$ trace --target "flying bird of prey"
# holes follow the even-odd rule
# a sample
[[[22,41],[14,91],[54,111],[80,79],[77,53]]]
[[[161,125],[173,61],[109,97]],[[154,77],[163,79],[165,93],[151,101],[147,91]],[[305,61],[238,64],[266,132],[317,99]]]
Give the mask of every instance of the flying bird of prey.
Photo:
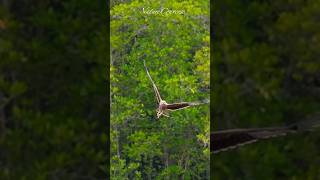
[[[183,109],[188,107],[195,106],[208,103],[209,102],[186,102],[172,103],[168,103],[161,98],[159,91],[153,80],[150,75],[148,69],[146,65],[145,60],[143,60],[145,69],[149,79],[151,81],[156,98],[158,104],[157,113],[157,118],[159,118],[163,115],[164,116],[169,117],[169,111],[174,111]]]
[[[256,142],[260,140],[281,136],[287,135],[288,134],[312,130],[320,126],[320,113],[312,117],[312,118],[305,121],[287,126],[279,127],[266,128],[248,129],[235,129],[225,130],[213,132],[210,135],[210,142],[211,140],[210,148],[212,153],[218,153],[223,151],[227,151],[244,145]]]

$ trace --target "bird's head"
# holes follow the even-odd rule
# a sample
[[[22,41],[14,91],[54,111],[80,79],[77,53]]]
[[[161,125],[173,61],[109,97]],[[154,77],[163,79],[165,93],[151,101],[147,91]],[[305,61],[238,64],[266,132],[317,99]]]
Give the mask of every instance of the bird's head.
[[[159,109],[164,110],[165,109],[167,104],[166,102],[167,101],[161,100],[159,104]]]

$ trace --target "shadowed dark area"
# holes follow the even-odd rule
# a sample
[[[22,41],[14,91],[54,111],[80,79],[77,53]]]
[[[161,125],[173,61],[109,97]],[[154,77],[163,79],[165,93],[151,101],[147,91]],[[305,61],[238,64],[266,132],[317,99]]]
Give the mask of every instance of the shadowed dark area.
[[[108,64],[105,59],[109,55],[106,38],[107,34],[105,20],[106,4],[101,4],[87,0],[58,1],[52,0],[0,0],[0,180],[13,179],[105,179],[108,173],[107,160],[107,131],[106,122],[107,108],[106,73]]]
[[[276,1],[242,0],[229,0],[227,1],[216,1],[211,12],[213,36],[212,53],[212,72],[216,73],[211,77],[213,87],[211,92],[212,100],[211,112],[215,122],[211,123],[212,139],[212,150],[224,150],[229,147],[247,142],[263,139],[287,132],[299,132],[279,138],[271,138],[266,141],[260,142],[212,155],[211,179],[307,179],[320,179],[319,161],[320,155],[320,131],[316,128],[311,133],[306,133],[304,126],[311,127],[306,117],[320,111],[320,63],[319,59],[320,37],[319,23],[320,2],[316,0],[297,0],[293,1],[283,0]],[[285,127],[282,131],[260,130],[267,127]],[[232,132],[223,130],[229,129],[243,129]]]

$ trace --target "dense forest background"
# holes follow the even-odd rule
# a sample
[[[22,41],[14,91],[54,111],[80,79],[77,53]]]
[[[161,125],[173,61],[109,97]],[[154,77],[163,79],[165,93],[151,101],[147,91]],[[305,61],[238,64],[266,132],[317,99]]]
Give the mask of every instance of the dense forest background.
[[[214,115],[211,123],[212,129],[242,128],[276,126],[283,125],[302,120],[307,116],[320,110],[320,22],[320,0],[279,0],[275,1],[245,0],[226,0],[214,2],[211,14],[213,38],[212,42],[213,48],[212,71],[214,75],[211,82],[212,109],[211,110]],[[298,134],[245,146],[237,150],[211,156],[212,163],[211,174],[212,179],[243,179],[247,180],[266,179],[320,179],[320,130],[307,134]]]
[[[171,113],[171,121],[158,121],[154,120],[155,100],[151,87],[139,59],[145,51],[147,65],[163,96],[167,101],[184,100],[200,100],[207,97],[209,88],[208,49],[210,43],[212,48],[211,79],[211,111],[214,115],[210,125],[213,130],[241,127],[277,126],[301,120],[306,116],[320,110],[320,62],[319,58],[320,40],[320,2],[316,0],[234,0],[216,1],[212,3],[211,23],[212,42],[209,43],[207,1],[185,2],[182,6],[180,1],[173,3],[172,7],[180,7],[195,10],[194,16],[167,20],[158,18],[148,18],[147,22],[137,13],[133,14],[130,8],[138,6],[140,1],[111,0],[110,4],[115,20],[114,29],[122,27],[122,31],[129,33],[120,37],[118,30],[112,35],[115,51],[110,65],[113,85],[111,100],[114,110],[119,116],[112,121],[115,131],[111,132],[112,144],[111,175],[116,179],[127,177],[169,177],[173,179],[180,176],[197,178],[208,177],[208,113],[208,106]],[[106,110],[106,72],[108,52],[108,34],[105,28],[106,5],[86,0],[57,1],[53,0],[0,0],[0,179],[105,179],[108,169]],[[237,150],[211,156],[211,179],[320,179],[320,132],[316,131],[311,134],[299,134],[250,145]],[[166,155],[162,144],[168,145],[171,156],[167,167],[162,158]],[[123,17],[126,10],[134,19]],[[149,44],[158,44],[162,42],[160,47],[150,47]],[[148,1],[151,6],[157,6],[156,2]],[[132,52],[131,48],[137,48],[137,53]],[[116,142],[120,136],[122,144]],[[124,58],[124,51],[130,55]],[[133,119],[143,119],[133,123]],[[176,23],[183,27],[176,28]]]
[[[43,0],[39,1],[33,0],[1,0],[0,5],[0,180],[35,179],[105,179],[107,172],[106,166],[108,158],[106,140],[107,142],[106,123],[106,103],[107,99],[106,82],[107,63],[105,58],[109,55],[107,47],[107,33],[105,23],[106,4],[93,3],[89,0],[79,0],[61,1]]]
[[[111,60],[110,64],[111,84],[111,179],[209,179],[210,162],[209,137],[210,126],[209,111],[209,104],[173,112],[168,117],[156,118],[157,101],[143,65],[143,60],[145,60],[151,75],[158,87],[162,98],[170,103],[183,101],[187,102],[208,100],[210,89],[209,85],[210,67],[209,1],[205,0],[199,1],[187,1],[167,0],[165,1],[140,1],[120,2],[112,1],[111,10]],[[176,10],[183,10],[187,12],[183,15],[177,14],[164,15],[143,14],[142,8],[159,10],[161,7]]]

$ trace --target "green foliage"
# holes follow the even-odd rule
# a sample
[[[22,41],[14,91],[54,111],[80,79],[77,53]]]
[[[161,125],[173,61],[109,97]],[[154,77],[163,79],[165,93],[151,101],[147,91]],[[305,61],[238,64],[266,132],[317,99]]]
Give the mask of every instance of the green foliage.
[[[137,176],[143,179],[175,179],[179,178],[192,179],[209,179],[209,107],[204,105],[171,113],[169,118],[156,119],[156,109],[157,105],[152,86],[143,67],[143,59],[145,60],[151,75],[158,87],[162,98],[168,102],[191,101],[200,101],[209,98],[209,69],[210,65],[209,54],[209,1],[182,1],[168,0],[166,1],[133,1],[125,3],[115,3],[111,10],[111,62],[110,66],[111,80],[111,157],[126,162],[120,166],[111,164],[111,174],[115,177],[119,176],[129,178]],[[186,11],[185,15],[172,14],[168,15],[142,14],[142,7],[157,9],[164,7],[172,9],[182,9]]]
[[[0,3],[0,21],[3,23],[0,28],[0,157],[0,179],[76,179],[105,178],[107,173],[103,171],[107,159],[106,146],[107,136],[105,132],[105,93],[105,72],[107,51],[105,38],[107,34],[105,29],[99,28],[104,15],[104,9],[97,4],[87,0],[61,2],[44,0],[44,1],[15,1],[4,1]]]
[[[255,0],[247,1],[229,0],[227,1],[217,1],[212,12],[216,40],[213,42],[214,70],[213,82],[214,86],[212,94],[214,101],[212,110],[216,120],[213,125],[214,129],[221,129],[241,127],[257,127],[283,125],[301,120],[306,116],[320,110],[319,75],[320,70],[319,51],[320,46],[319,35],[319,21],[320,3],[316,0],[310,0],[306,1],[300,0],[259,1]],[[309,136],[302,134],[262,143],[248,146],[232,152],[220,154],[212,157],[213,163],[211,177],[219,179],[319,179],[319,132],[315,132]]]

